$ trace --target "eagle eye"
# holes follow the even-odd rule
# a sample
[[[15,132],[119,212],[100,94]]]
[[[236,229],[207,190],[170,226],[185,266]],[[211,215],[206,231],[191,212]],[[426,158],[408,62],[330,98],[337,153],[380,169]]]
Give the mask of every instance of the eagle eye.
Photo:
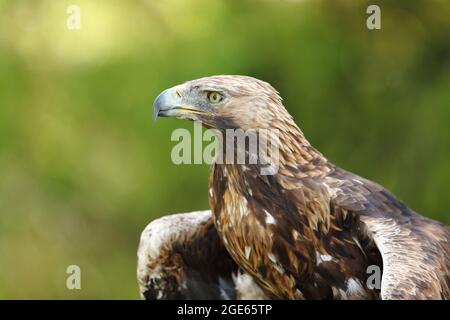
[[[207,96],[208,100],[212,103],[217,103],[221,102],[224,98],[224,97],[221,93],[213,91],[209,92],[208,91]]]

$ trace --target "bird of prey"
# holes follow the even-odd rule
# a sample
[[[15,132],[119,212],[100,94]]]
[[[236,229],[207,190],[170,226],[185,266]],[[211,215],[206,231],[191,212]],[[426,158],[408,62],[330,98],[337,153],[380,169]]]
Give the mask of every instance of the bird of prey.
[[[417,214],[382,186],[340,168],[329,161],[309,143],[284,106],[278,92],[266,82],[246,76],[213,76],[190,81],[163,91],[154,102],[154,115],[197,121],[221,134],[228,130],[254,130],[267,129],[280,133],[274,143],[278,151],[277,170],[270,174],[262,174],[263,161],[242,164],[216,162],[212,165],[209,184],[209,199],[211,210],[164,217],[150,223],[143,233],[138,254],[138,276],[141,293],[145,298],[170,299],[208,298],[330,299],[450,299],[450,230],[447,226]],[[370,286],[368,281],[372,267],[380,269],[381,286]],[[247,158],[265,156],[258,153],[243,145]],[[233,143],[233,151],[239,148]]]

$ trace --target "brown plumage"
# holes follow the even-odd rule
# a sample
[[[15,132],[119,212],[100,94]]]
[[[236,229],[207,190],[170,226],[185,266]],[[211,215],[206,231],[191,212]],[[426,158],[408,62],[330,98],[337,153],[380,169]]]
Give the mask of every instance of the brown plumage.
[[[261,290],[250,277],[242,273],[237,265],[231,258],[224,247],[214,226],[211,211],[207,210],[166,216],[151,222],[142,233],[138,253],[138,266],[137,270],[139,289],[143,299],[259,299],[265,297]]]
[[[255,164],[213,164],[210,177],[210,203],[215,227],[226,251],[218,251],[217,257],[227,262],[227,251],[234,262],[260,286],[268,298],[296,299],[448,299],[450,295],[449,285],[450,265],[449,260],[450,232],[447,226],[416,214],[381,186],[335,166],[310,144],[284,107],[277,92],[267,83],[253,78],[240,76],[216,76],[191,81],[167,90],[158,97],[154,106],[154,116],[170,116],[202,122],[206,127],[216,129],[223,133],[228,129],[268,129],[279,132],[279,140],[272,141],[279,151],[276,173],[268,175],[261,174],[262,161]],[[381,289],[366,286],[369,266],[378,266],[382,271]],[[269,155],[253,154],[249,147],[243,147],[247,158],[256,157],[261,160]],[[232,267],[223,273],[236,273],[236,268]],[[242,148],[232,142],[234,151]],[[165,254],[166,258],[173,255],[172,251]],[[209,259],[216,259],[213,251]],[[185,269],[191,268],[183,263]]]

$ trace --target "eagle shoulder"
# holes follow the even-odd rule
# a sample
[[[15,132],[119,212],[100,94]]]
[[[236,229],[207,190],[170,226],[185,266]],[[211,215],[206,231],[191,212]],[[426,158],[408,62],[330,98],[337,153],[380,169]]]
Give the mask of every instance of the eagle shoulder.
[[[361,229],[365,232],[365,236],[374,242],[382,257],[383,273],[381,284],[381,299],[450,299],[449,285],[450,263],[449,255],[450,247],[450,229],[445,225],[419,215],[410,209],[383,187],[371,181],[337,168],[328,178],[328,188],[332,191],[334,203],[338,206],[358,215],[361,222]]]
[[[155,220],[148,224],[141,235],[138,251],[137,275],[140,292],[142,299],[259,299],[264,297],[261,290],[251,277],[239,271],[237,264],[233,261],[220,240],[212,220],[211,210],[169,215]]]

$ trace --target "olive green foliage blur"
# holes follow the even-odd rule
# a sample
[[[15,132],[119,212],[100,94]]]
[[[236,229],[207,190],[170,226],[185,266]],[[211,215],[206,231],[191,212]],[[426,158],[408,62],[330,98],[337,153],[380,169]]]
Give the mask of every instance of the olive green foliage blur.
[[[209,171],[206,165],[173,165],[169,154],[175,143],[170,141],[171,131],[180,127],[192,129],[192,123],[162,118],[155,124],[151,118],[152,101],[161,90],[184,81],[215,74],[243,74],[266,80],[279,90],[286,106],[311,142],[332,161],[340,166],[384,185],[420,214],[450,223],[450,1],[399,1],[218,0],[112,1],[70,0],[14,1],[0,0],[0,298],[139,298],[135,275],[136,251],[140,232],[152,219],[166,214],[207,208],[207,182]],[[368,4],[380,4],[382,30],[369,31],[366,26]],[[73,264],[81,266],[81,290],[66,289],[66,268]],[[71,4],[80,5],[81,30],[66,29],[67,8]]]

